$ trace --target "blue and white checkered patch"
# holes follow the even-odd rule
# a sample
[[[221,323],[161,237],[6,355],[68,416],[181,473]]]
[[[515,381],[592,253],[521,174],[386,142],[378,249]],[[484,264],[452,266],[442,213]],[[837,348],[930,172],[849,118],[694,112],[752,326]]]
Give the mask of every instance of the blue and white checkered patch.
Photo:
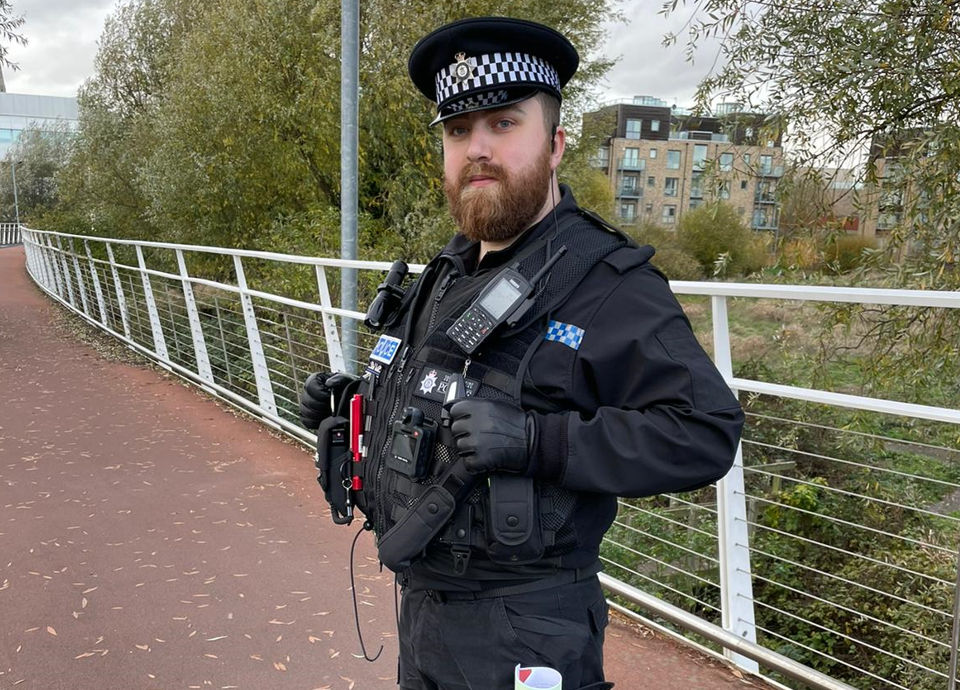
[[[582,342],[585,332],[585,330],[574,325],[551,320],[548,325],[548,330],[545,336],[544,340],[558,342],[575,350],[578,350]]]

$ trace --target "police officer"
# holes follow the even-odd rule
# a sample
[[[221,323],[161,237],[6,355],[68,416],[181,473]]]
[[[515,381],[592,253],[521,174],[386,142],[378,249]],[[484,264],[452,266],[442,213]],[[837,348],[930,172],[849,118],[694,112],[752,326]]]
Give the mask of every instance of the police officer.
[[[565,131],[559,124],[561,90],[578,68],[578,52],[564,36],[540,24],[505,18],[461,19],[436,30],[416,44],[408,64],[415,87],[437,103],[444,153],[445,191],[459,231],[406,292],[374,351],[359,388],[363,396],[363,456],[351,471],[360,477],[355,499],[375,532],[381,561],[397,573],[403,594],[399,625],[401,689],[490,690],[512,687],[515,666],[549,666],[561,672],[566,690],[610,688],[603,675],[602,647],[608,609],[598,581],[600,541],[617,513],[617,496],[635,497],[697,489],[721,478],[732,465],[744,417],[739,404],[695,338],[663,275],[649,261],[654,249],[638,246],[599,218],[579,208],[569,187],[557,184],[555,173],[565,151]],[[353,384],[348,377],[312,375],[300,400],[303,425],[315,429],[330,413],[330,396]]]

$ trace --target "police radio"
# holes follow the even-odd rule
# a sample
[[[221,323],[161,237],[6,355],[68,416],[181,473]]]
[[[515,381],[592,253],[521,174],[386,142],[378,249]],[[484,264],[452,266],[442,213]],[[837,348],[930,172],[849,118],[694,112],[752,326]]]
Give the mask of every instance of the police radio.
[[[533,293],[537,284],[568,250],[564,244],[530,280],[526,279],[517,269],[519,263],[504,269],[484,288],[476,299],[447,331],[447,335],[468,355],[472,355],[495,330],[505,323],[514,327],[535,302],[536,297]]]

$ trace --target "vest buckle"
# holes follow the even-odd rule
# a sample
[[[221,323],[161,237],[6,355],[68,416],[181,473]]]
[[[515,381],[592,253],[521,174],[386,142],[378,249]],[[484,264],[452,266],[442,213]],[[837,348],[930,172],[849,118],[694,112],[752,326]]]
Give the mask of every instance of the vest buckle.
[[[471,557],[471,550],[469,546],[461,544],[453,544],[450,549],[454,559],[454,574],[458,576],[463,576],[466,572],[467,567]]]

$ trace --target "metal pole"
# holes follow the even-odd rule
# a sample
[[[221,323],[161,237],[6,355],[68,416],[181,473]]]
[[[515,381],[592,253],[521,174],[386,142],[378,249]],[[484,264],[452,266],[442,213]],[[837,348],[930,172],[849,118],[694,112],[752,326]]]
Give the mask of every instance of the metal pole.
[[[948,690],[956,690],[956,681],[958,662],[958,644],[960,644],[960,553],[958,553],[957,573],[955,585],[953,608],[953,617],[949,669]]]
[[[16,217],[17,229],[19,232],[20,222],[18,204],[18,194],[16,178],[15,171],[15,161],[11,157],[11,166],[13,182],[13,188],[15,203],[15,211]]]
[[[359,61],[359,0],[342,0],[341,51],[341,259],[355,260],[357,256],[358,159],[358,129]],[[341,308],[356,311],[357,295],[357,268],[343,268],[341,275]],[[341,324],[345,371],[352,373],[356,359],[356,330],[349,327],[347,317],[341,317]]]

